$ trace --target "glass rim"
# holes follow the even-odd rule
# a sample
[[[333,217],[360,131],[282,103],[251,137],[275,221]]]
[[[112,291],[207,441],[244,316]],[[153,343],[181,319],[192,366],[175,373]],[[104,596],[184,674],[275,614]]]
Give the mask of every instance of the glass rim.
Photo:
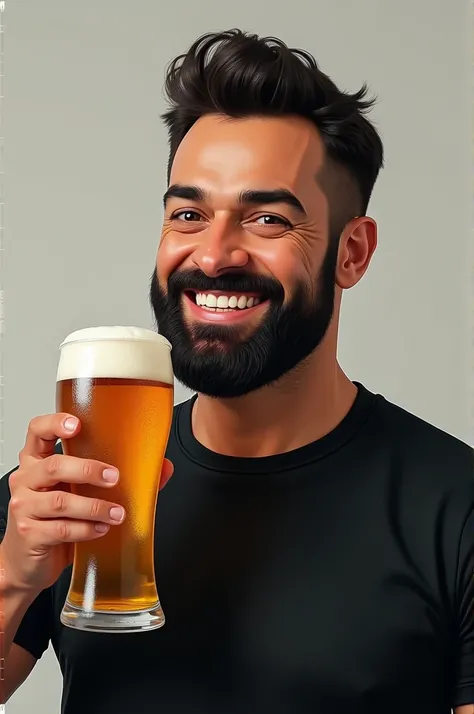
[[[145,328],[137,328],[143,333],[140,335],[127,335],[100,333],[100,328],[85,328],[82,330],[78,330],[71,333],[59,344],[59,352],[66,346],[80,343],[95,342],[143,343],[154,344],[164,346],[171,350],[172,346],[168,339],[158,332],[154,332]],[[114,329],[109,326],[104,329]],[[98,331],[94,334],[94,330]]]

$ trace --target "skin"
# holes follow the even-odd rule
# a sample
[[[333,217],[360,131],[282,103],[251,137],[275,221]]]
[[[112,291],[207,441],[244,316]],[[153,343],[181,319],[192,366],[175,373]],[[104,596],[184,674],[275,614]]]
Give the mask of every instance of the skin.
[[[256,272],[276,278],[284,287],[286,299],[291,299],[296,280],[304,281],[313,297],[318,273],[328,246],[329,234],[329,201],[323,187],[330,182],[323,180],[325,169],[324,145],[315,127],[300,117],[231,119],[217,115],[202,117],[191,129],[176,152],[169,185],[196,186],[204,193],[201,201],[172,196],[167,200],[161,239],[157,257],[157,275],[164,288],[172,271],[197,267],[211,278],[233,271]],[[283,377],[277,384],[235,399],[212,399],[198,394],[193,415],[193,426],[196,439],[212,450],[234,456],[262,456],[285,452],[316,440],[333,429],[349,410],[355,398],[356,388],[340,368],[336,357],[338,326],[342,291],[356,285],[368,267],[377,244],[377,229],[373,218],[363,217],[351,220],[341,235],[336,276],[335,310],[329,329],[318,349],[294,372]],[[304,211],[284,202],[276,203],[244,204],[239,199],[241,192],[256,190],[284,189],[297,198]],[[232,326],[244,341],[256,329],[268,306],[262,304],[241,316]],[[187,325],[211,319],[205,311],[197,309],[183,295],[183,309]],[[185,211],[193,211],[196,217],[189,222],[182,219]],[[264,216],[274,216],[269,226]]]

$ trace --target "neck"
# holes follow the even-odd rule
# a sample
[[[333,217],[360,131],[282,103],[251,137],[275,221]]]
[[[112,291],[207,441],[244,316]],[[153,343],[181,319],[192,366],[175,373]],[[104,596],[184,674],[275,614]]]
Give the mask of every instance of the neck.
[[[304,365],[282,379],[279,383],[241,397],[232,399],[215,399],[198,394],[193,413],[193,430],[195,438],[206,447],[215,452],[235,457],[262,457],[287,452],[308,444],[321,438],[335,428],[349,411],[356,397],[357,389],[344,373],[335,359],[325,361],[323,356],[312,355]]]

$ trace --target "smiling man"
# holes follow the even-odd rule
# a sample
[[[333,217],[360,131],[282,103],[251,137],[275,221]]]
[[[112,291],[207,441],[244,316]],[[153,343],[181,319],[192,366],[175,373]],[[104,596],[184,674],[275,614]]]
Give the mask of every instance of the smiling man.
[[[185,136],[176,153],[171,170],[171,184],[165,195],[165,221],[158,259],[158,275],[153,276],[151,297],[161,330],[172,339],[176,377],[200,393],[221,398],[250,396],[263,406],[266,398],[255,391],[274,382],[304,361],[324,339],[333,315],[335,300],[334,274],[338,248],[338,229],[328,236],[328,201],[316,178],[325,171],[324,145],[310,122],[294,115],[235,118],[213,113],[202,116]],[[354,222],[354,249],[365,238],[367,245],[359,259],[368,262],[375,245],[375,225],[369,218]],[[354,396],[355,386],[341,380],[349,400]],[[348,211],[358,209],[348,201]]]
[[[337,362],[338,325],[343,291],[357,284],[369,266],[377,241],[376,223],[367,214],[371,192],[383,163],[382,142],[366,115],[371,106],[364,88],[356,94],[342,93],[305,52],[289,49],[280,41],[232,31],[204,36],[169,66],[166,83],[170,153],[162,235],[149,295],[160,331],[172,342],[174,374],[197,394],[176,408],[167,454],[176,471],[161,495],[156,524],[156,569],[167,622],[162,630],[136,635],[85,634],[61,627],[59,617],[71,576],[59,544],[41,550],[49,568],[38,566],[26,544],[38,541],[43,522],[34,509],[50,495],[38,486],[51,458],[59,481],[71,481],[76,468],[94,474],[95,464],[74,464],[53,452],[56,439],[69,437],[62,414],[33,420],[12,486],[14,506],[9,508],[8,476],[1,483],[6,531],[0,553],[7,564],[5,594],[8,693],[16,689],[51,641],[65,677],[63,713],[154,712],[169,714],[437,714],[474,713],[474,490],[472,449],[348,378]],[[71,534],[87,504],[68,501]]]

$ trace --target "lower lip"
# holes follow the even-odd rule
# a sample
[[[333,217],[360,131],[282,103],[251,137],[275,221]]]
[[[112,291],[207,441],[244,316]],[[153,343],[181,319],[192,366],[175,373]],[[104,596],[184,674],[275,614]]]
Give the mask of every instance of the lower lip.
[[[191,314],[201,321],[210,322],[217,322],[234,323],[244,321],[249,317],[265,311],[267,304],[267,300],[253,307],[247,308],[242,310],[238,309],[221,312],[206,310],[197,305],[188,295],[184,294],[184,298]]]

